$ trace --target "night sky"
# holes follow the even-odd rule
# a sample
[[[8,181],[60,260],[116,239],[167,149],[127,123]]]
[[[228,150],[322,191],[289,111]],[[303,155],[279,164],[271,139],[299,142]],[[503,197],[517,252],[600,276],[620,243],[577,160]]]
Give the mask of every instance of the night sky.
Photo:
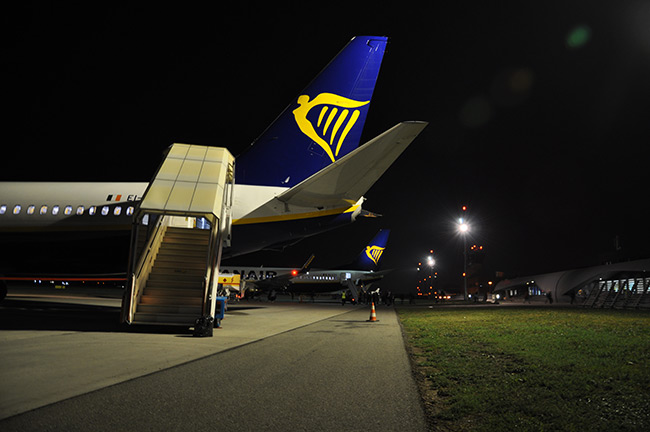
[[[469,206],[470,242],[485,246],[485,272],[520,276],[598,264],[606,260],[650,257],[647,190],[650,132],[650,5],[646,2],[510,2],[437,2],[425,7],[400,1],[389,7],[367,1],[351,8],[350,3],[323,2],[314,7],[301,2],[261,7],[243,2],[222,9],[180,6],[90,6],[86,4],[19,6],[3,13],[4,39],[2,60],[5,150],[0,180],[99,181],[149,181],[160,162],[162,151],[173,142],[226,146],[235,156],[247,147],[354,35],[373,34],[390,37],[368,118],[362,143],[404,120],[429,121],[429,126],[367,194],[364,208],[384,215],[380,219],[360,220],[350,226],[305,240],[284,253],[257,253],[237,261],[251,265],[300,266],[312,252],[317,255],[315,266],[328,266],[351,260],[380,227],[393,229],[383,266],[411,270],[433,248],[441,278],[458,282],[462,264],[462,243],[454,225],[463,204]],[[615,250],[617,235],[621,249]]]

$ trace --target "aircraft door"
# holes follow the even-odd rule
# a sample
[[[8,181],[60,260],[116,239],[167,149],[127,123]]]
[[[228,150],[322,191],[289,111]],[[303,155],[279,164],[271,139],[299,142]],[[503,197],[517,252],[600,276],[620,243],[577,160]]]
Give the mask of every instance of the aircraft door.
[[[352,294],[354,299],[358,300],[358,291],[357,287],[352,279],[352,274],[349,272],[344,272],[340,273],[340,283],[351,291]]]

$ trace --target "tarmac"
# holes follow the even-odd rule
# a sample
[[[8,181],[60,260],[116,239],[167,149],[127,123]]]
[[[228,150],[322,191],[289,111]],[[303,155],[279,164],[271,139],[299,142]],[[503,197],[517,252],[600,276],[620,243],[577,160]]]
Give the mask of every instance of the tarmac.
[[[0,427],[1,431],[104,430],[284,431],[289,430],[329,431],[426,431],[427,425],[405,347],[400,325],[394,309],[383,306],[377,308],[377,322],[368,322],[370,306],[342,306],[338,303],[256,302],[231,305],[219,329],[214,329],[214,337],[196,338],[187,330],[153,327],[122,327],[118,325],[119,303],[116,299],[87,299],[63,296],[54,300],[35,297],[9,296],[0,307]]]

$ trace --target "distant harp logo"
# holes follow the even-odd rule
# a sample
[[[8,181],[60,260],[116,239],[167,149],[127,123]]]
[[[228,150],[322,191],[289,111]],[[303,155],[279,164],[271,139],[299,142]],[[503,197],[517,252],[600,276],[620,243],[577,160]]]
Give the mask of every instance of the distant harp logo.
[[[374,246],[366,246],[366,255],[376,264],[377,264],[383,253],[385,248],[376,246],[372,245]]]
[[[334,163],[346,137],[360,116],[360,110],[356,109],[369,103],[369,101],[357,101],[330,93],[320,93],[312,101],[308,95],[299,96],[297,102],[299,106],[293,112],[297,124],[301,131],[321,147]],[[320,105],[316,128],[307,117],[310,111]]]

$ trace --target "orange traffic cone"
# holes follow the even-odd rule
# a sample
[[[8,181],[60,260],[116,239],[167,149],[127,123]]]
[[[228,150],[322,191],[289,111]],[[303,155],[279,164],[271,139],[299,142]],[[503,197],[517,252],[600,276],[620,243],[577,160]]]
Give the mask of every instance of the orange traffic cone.
[[[371,312],[369,320],[366,321],[368,322],[374,322],[378,321],[376,317],[375,305],[373,301],[371,304]]]

